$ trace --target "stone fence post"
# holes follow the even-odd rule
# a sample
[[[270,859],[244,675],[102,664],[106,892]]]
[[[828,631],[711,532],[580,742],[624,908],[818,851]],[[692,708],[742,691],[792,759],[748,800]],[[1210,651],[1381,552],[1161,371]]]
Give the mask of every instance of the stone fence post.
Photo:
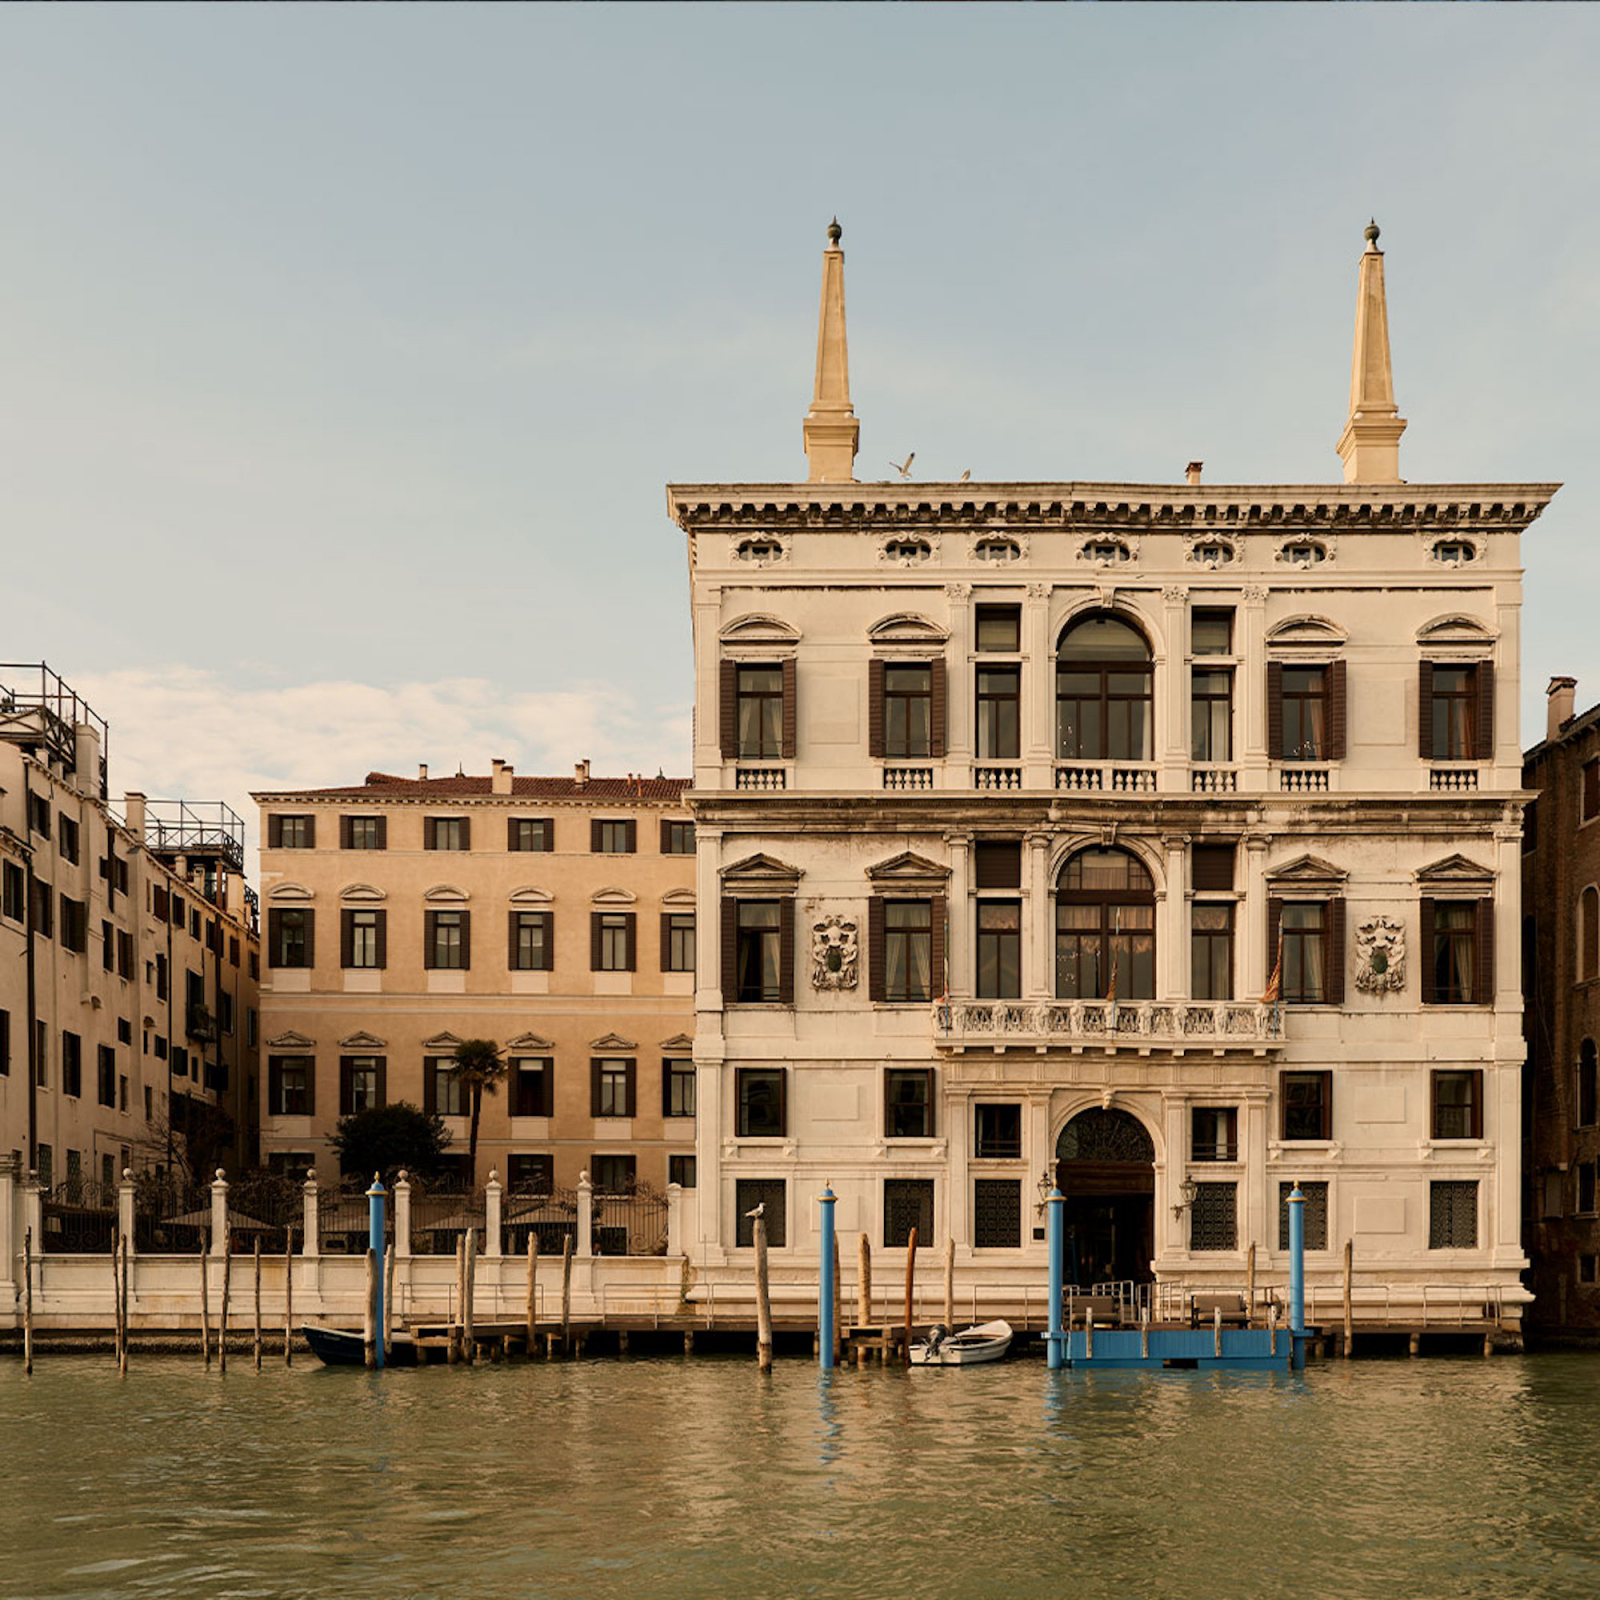
[[[225,1254],[228,1236],[228,1196],[229,1188],[223,1169],[217,1168],[211,1188],[211,1229],[210,1254],[214,1257],[220,1257]]]
[[[126,1248],[130,1256],[135,1252],[135,1186],[131,1169],[124,1169],[118,1191],[119,1230],[126,1243]]]
[[[45,1244],[42,1220],[43,1192],[35,1174],[30,1173],[22,1185],[23,1230],[32,1234],[32,1253],[36,1258],[45,1254]]]
[[[0,1155],[0,1306],[9,1311],[12,1297],[7,1292],[15,1283],[15,1263],[22,1253],[22,1234],[19,1226],[18,1185],[21,1158],[8,1154]]]
[[[316,1257],[320,1255],[320,1230],[318,1185],[314,1169],[309,1169],[303,1189],[303,1256]]]
[[[677,1257],[684,1254],[682,1246],[682,1185],[676,1182],[668,1183],[666,1191],[667,1207],[667,1253],[669,1257]]]
[[[577,1235],[575,1256],[580,1259],[591,1259],[593,1252],[593,1188],[589,1174],[586,1170],[580,1174],[577,1197]]]
[[[398,1174],[393,1187],[394,1203],[394,1252],[397,1260],[409,1259],[412,1253],[411,1244],[411,1208],[412,1190],[407,1171],[402,1169]]]
[[[496,1170],[491,1169],[485,1188],[486,1211],[485,1228],[485,1248],[484,1253],[486,1258],[501,1258],[503,1251],[502,1226],[502,1202],[503,1190]]]

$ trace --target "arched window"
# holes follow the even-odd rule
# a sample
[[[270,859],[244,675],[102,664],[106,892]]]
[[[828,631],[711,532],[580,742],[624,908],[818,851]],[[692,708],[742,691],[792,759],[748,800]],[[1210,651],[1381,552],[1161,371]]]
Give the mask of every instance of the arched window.
[[[1600,891],[1591,885],[1583,890],[1580,900],[1579,939],[1579,980],[1592,979],[1600,975]]]
[[[1581,1043],[1578,1070],[1578,1125],[1585,1127],[1593,1126],[1600,1118],[1600,1097],[1596,1097],[1600,1085],[1597,1081],[1597,1054],[1595,1041],[1586,1037]]]
[[[1152,747],[1152,669],[1149,645],[1134,627],[1114,616],[1099,612],[1074,623],[1063,636],[1059,647],[1057,680],[1058,754],[1063,758],[1085,760],[1151,760]]]
[[[1056,937],[1056,993],[1059,998],[1136,1000],[1154,998],[1154,887],[1149,873],[1133,855],[1118,849],[1088,849],[1073,856],[1062,868],[1057,884]]]

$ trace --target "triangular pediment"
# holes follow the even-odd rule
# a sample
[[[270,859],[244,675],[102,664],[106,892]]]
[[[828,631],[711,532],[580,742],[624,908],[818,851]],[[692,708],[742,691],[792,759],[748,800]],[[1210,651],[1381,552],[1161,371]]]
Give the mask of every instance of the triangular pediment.
[[[445,1031],[421,1042],[423,1048],[436,1053],[451,1052],[464,1041],[450,1031]]]
[[[458,887],[450,885],[437,885],[424,892],[423,899],[428,903],[465,903],[469,897],[467,892]]]
[[[314,1048],[316,1041],[294,1030],[289,1030],[278,1035],[267,1038],[265,1042],[269,1050],[284,1051],[302,1051]]]
[[[933,644],[943,644],[949,637],[948,630],[919,614],[906,612],[894,614],[880,620],[869,628],[867,637],[875,643],[911,642]]]
[[[791,644],[797,643],[801,636],[799,630],[792,624],[771,614],[752,613],[735,618],[723,626],[718,637],[725,642]]]
[[[555,1049],[554,1042],[532,1032],[526,1032],[505,1041],[504,1050],[512,1053],[545,1052]]]
[[[337,1041],[342,1050],[357,1051],[366,1051],[386,1048],[387,1040],[365,1031],[359,1031]]]
[[[550,892],[534,886],[524,886],[513,890],[509,896],[510,902],[514,905],[548,905],[554,900]]]
[[[1419,870],[1415,876],[1419,884],[1430,886],[1470,883],[1478,885],[1491,881],[1494,876],[1493,870],[1456,853]]]
[[[797,884],[801,876],[800,870],[765,853],[756,853],[723,869],[722,876],[724,883],[743,881],[766,883],[785,883],[791,886]]]
[[[340,899],[347,903],[370,903],[381,902],[387,898],[386,891],[369,884],[353,884],[345,886],[340,892]]]
[[[660,1042],[660,1049],[666,1052],[674,1054],[687,1053],[693,1050],[693,1038],[686,1034],[680,1033]]]
[[[1305,854],[1279,867],[1269,868],[1266,877],[1273,886],[1300,884],[1342,884],[1348,877],[1348,871],[1314,855]]]
[[[303,885],[292,881],[276,884],[266,891],[268,899],[278,902],[310,902],[314,897],[313,890]]]
[[[949,868],[910,851],[906,851],[866,869],[868,878],[876,884],[886,883],[923,882],[931,879],[942,882],[948,878]]]
[[[612,1032],[591,1041],[590,1048],[597,1051],[632,1051],[638,1048],[637,1042]]]

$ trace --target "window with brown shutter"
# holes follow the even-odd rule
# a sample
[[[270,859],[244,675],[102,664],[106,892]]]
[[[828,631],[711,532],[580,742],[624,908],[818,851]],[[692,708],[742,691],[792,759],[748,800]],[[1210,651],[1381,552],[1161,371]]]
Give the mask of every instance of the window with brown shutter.
[[[885,753],[884,713],[885,663],[882,659],[874,657],[869,660],[868,709],[868,757],[881,758]]]
[[[1347,681],[1345,661],[1341,658],[1331,663],[1327,670],[1328,716],[1329,735],[1327,760],[1341,761],[1347,759]]]
[[[795,929],[795,906],[792,898],[785,898],[780,903],[780,940],[779,1003],[786,1006],[794,1005]]]
[[[1327,983],[1326,1004],[1343,1005],[1345,998],[1345,901],[1341,898],[1333,898],[1327,902]]]
[[[1021,888],[1022,848],[1019,840],[1004,841],[979,841],[974,848],[974,877],[977,890]]]
[[[1480,898],[1476,904],[1475,937],[1475,957],[1473,1003],[1479,1005],[1493,1005],[1495,989],[1494,938],[1494,902],[1488,898]]]
[[[1435,1140],[1480,1140],[1483,1136],[1483,1075],[1481,1070],[1438,1069],[1431,1072],[1431,1138]]]
[[[944,758],[947,753],[947,717],[948,695],[946,661],[940,657],[931,662],[930,689],[931,732],[931,757]]]
[[[886,977],[884,967],[885,935],[885,909],[883,900],[875,895],[868,901],[868,932],[867,953],[869,1001],[877,1003],[884,1002],[886,993]]]
[[[1432,759],[1434,755],[1434,688],[1433,679],[1434,669],[1432,661],[1419,662],[1418,680],[1418,752],[1421,759]]]
[[[735,1001],[738,996],[738,900],[728,895],[721,900],[721,925],[720,987],[724,1004]]]
[[[947,898],[943,895],[934,895],[931,901],[931,946],[932,993],[936,999],[944,996],[946,991],[945,971]]]
[[[512,910],[508,914],[508,971],[553,971],[553,913]]]
[[[1237,848],[1233,843],[1219,844],[1195,844],[1192,848],[1192,888],[1197,891],[1214,892],[1231,892],[1235,886],[1235,867]]]
[[[1281,662],[1272,661],[1267,664],[1267,738],[1269,759],[1280,760],[1284,757],[1283,680],[1283,667]]]
[[[664,972],[680,972],[693,973],[695,969],[695,917],[693,912],[663,912],[660,916],[660,970]]]
[[[591,1116],[595,1118],[630,1117],[636,1115],[636,1065],[632,1058],[591,1058]]]
[[[738,722],[738,663],[724,659],[719,666],[719,732],[720,754],[724,760],[736,759],[739,753]]]
[[[636,970],[636,913],[592,912],[591,917],[591,937],[592,971],[616,972]]]
[[[1476,720],[1474,758],[1481,761],[1493,760],[1495,735],[1494,716],[1494,663],[1485,659],[1476,664],[1475,673]]]
[[[784,659],[782,666],[783,701],[782,720],[782,758],[789,760],[795,759],[797,750],[797,664],[794,657]]]

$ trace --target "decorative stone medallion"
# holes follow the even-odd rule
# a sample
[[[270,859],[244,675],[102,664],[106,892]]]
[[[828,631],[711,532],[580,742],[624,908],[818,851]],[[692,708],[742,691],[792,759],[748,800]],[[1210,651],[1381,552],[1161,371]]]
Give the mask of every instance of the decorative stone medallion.
[[[1382,915],[1363,920],[1356,928],[1357,968],[1355,976],[1356,987],[1364,992],[1379,995],[1402,990],[1405,980],[1405,942],[1403,925]]]
[[[831,914],[813,925],[812,982],[816,990],[854,990],[857,985],[858,961],[858,930],[855,922]]]

